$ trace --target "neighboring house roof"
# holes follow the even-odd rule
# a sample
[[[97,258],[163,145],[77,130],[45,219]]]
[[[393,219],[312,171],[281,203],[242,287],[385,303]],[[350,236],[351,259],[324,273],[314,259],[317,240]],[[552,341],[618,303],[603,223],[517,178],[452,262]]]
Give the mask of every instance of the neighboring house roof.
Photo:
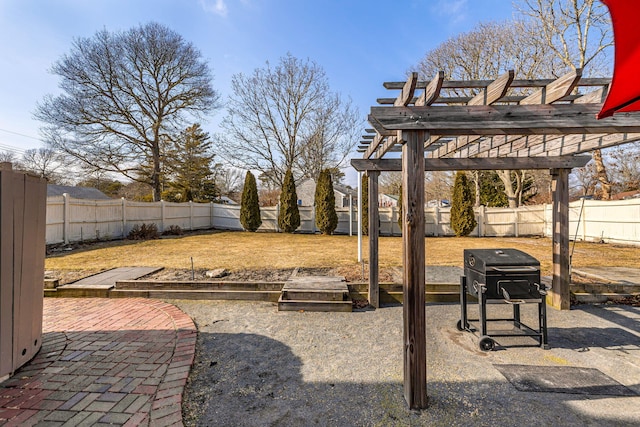
[[[398,195],[393,195],[384,193],[379,196],[384,196],[396,201],[400,200]]]
[[[224,204],[233,205],[237,205],[237,202],[230,198],[226,196],[221,196],[218,198],[218,202]]]
[[[66,192],[70,197],[78,199],[111,199],[111,198],[96,188],[90,187],[64,186],[60,185],[48,184],[47,187],[47,197],[57,196],[61,196]]]
[[[351,196],[357,197],[357,191],[355,190],[342,185],[337,184],[333,185],[334,191],[340,192],[346,196],[353,195]]]
[[[640,197],[640,190],[633,190],[631,191],[623,192],[616,194],[611,197],[612,200],[619,200],[636,198]]]

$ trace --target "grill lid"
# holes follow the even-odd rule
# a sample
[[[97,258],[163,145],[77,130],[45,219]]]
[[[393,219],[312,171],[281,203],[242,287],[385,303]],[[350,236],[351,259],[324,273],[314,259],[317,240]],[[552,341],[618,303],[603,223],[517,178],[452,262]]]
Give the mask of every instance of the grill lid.
[[[470,268],[479,271],[486,271],[488,267],[497,266],[530,266],[539,267],[539,261],[526,253],[516,249],[464,249],[464,260],[465,268]]]

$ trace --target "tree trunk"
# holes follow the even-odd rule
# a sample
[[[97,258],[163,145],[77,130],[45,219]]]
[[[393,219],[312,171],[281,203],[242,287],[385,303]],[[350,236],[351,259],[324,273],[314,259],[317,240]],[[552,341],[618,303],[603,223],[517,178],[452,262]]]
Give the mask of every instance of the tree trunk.
[[[602,200],[610,200],[611,196],[611,183],[607,174],[606,167],[603,161],[602,154],[600,149],[595,149],[597,150],[593,150],[593,159],[595,163],[597,174],[597,178],[601,185],[602,191]]]
[[[509,206],[510,208],[514,208],[518,207],[518,196],[517,192],[513,188],[511,180],[511,170],[497,170],[496,172],[502,181],[504,185],[505,189],[505,193],[507,197]]]
[[[160,150],[159,145],[156,141],[152,148],[153,171],[151,179],[152,179],[153,195],[153,200],[157,202],[161,200],[161,175],[160,154]]]

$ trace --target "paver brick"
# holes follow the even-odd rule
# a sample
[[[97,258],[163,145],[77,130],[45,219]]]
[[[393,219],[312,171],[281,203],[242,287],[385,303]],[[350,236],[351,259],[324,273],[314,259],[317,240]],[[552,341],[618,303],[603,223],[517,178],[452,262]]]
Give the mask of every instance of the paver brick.
[[[129,413],[134,413],[139,412],[142,407],[150,400],[150,397],[146,395],[139,395],[136,399],[130,406],[126,408],[124,412]]]
[[[70,409],[77,411],[82,411],[91,403],[101,395],[98,393],[89,393],[75,405]]]
[[[77,413],[77,419],[75,417],[67,421],[63,426],[67,427],[68,426],[87,427],[92,426],[104,415],[103,413],[82,411]]]
[[[182,425],[181,410],[182,393],[194,358],[197,333],[193,321],[176,307],[158,300],[138,299],[111,300],[45,299],[43,330],[46,334],[39,354],[13,377],[0,384],[0,420],[12,419],[2,425],[61,425],[70,426],[93,425],[151,425],[175,425]]]
[[[98,419],[100,423],[111,424],[111,425],[116,424],[122,425],[126,423],[129,419],[133,418],[131,414],[119,413],[112,413],[114,412],[105,414],[102,418]]]
[[[149,420],[148,415],[147,413],[135,413],[137,414],[133,414],[131,418],[122,426],[125,427],[131,427],[143,425],[147,425]]]
[[[100,401],[95,401],[91,402],[85,409],[86,411],[105,412],[105,413],[112,409],[116,404],[116,402]]]
[[[173,426],[182,425],[182,417],[181,412],[174,412],[162,418],[158,419],[153,418],[153,426],[156,427]]]
[[[134,394],[127,394],[112,408],[111,412],[125,412],[125,409],[129,407],[139,396]]]
[[[76,413],[77,412],[71,411],[67,411],[55,410],[45,417],[45,420],[58,421],[64,422],[67,421],[73,417]]]
[[[174,405],[169,405],[159,408],[152,410],[151,417],[152,423],[155,427],[156,420],[160,419],[172,414],[176,413],[181,414],[181,406],[178,404],[172,404]]]

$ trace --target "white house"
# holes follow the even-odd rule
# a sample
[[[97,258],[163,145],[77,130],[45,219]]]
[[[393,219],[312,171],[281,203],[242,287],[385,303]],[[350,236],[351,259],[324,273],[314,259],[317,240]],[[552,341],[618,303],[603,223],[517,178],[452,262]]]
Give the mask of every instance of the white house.
[[[378,206],[381,207],[397,207],[398,205],[398,200],[399,196],[395,195],[385,194],[379,194],[378,197]]]
[[[296,186],[296,191],[298,198],[298,206],[314,206],[314,203],[316,184],[313,179],[305,179]],[[335,205],[338,208],[344,208],[349,207],[350,196],[355,206],[357,202],[357,191],[341,185],[334,185]]]

